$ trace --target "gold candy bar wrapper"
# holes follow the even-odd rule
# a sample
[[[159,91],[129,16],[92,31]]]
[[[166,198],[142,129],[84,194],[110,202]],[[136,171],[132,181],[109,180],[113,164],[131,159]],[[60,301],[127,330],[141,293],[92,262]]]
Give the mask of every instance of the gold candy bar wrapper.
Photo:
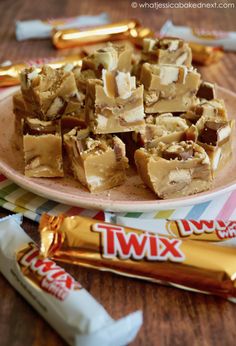
[[[148,37],[153,37],[154,33],[149,28],[145,28],[141,26],[138,20],[134,19],[130,19],[119,22],[91,28],[84,30],[75,29],[59,30],[55,31],[52,37],[52,40],[55,47],[59,49],[69,48],[77,46],[81,46],[89,44],[94,44],[102,42],[106,42],[110,41],[119,40],[131,39],[134,43],[140,45],[143,38]]]
[[[114,345],[119,346],[124,345],[132,341],[136,335],[142,323],[142,313],[138,311],[116,321],[114,321],[103,307],[67,272],[53,261],[47,258],[43,259],[39,255],[39,249],[33,241],[24,231],[21,227],[21,218],[18,214],[0,220],[0,271],[10,283],[47,321],[62,337],[69,345],[90,346],[104,345],[109,346]]]
[[[193,62],[202,65],[208,65],[219,62],[222,58],[224,54],[223,50],[221,47],[217,47],[205,46],[197,43],[191,42],[190,41],[189,45],[192,50],[192,54]]]
[[[235,280],[236,270],[236,252],[235,248],[216,246],[207,242],[163,236],[152,233],[102,222],[79,216],[67,217],[61,216],[55,217],[44,214],[40,220],[41,255],[52,257],[56,260],[93,268],[101,270],[105,270],[130,277],[143,279],[161,283],[167,283],[177,287],[215,294],[236,302],[236,284]]]
[[[24,69],[31,66],[37,66],[39,67],[45,64],[49,65],[53,68],[58,68],[68,64],[77,65],[81,65],[82,61],[83,54],[79,55],[78,53],[78,55],[74,55],[70,56],[53,58],[41,58],[34,61],[16,64],[14,64],[7,66],[0,66],[0,87],[3,87],[16,85],[20,84],[19,75],[20,72]]]

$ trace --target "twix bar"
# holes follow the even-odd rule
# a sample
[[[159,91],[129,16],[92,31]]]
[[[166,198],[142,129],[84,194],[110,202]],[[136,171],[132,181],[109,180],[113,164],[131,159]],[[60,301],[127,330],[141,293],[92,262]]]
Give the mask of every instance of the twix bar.
[[[39,67],[45,64],[47,64],[53,68],[58,68],[68,64],[77,65],[81,65],[82,61],[81,59],[85,55],[81,53],[81,54],[74,55],[62,57],[46,58],[41,58],[34,60],[16,64],[12,64],[7,66],[0,66],[0,87],[3,87],[17,85],[20,83],[19,74],[22,70],[31,66],[34,66]]]
[[[236,221],[214,220],[210,220],[178,219],[174,220],[162,219],[144,219],[138,219],[138,228],[146,231],[153,232],[158,234],[163,235],[179,238],[204,241],[217,243],[217,245],[223,245],[236,246]],[[126,227],[137,227],[137,219],[126,217],[116,216],[112,218],[114,222]]]
[[[89,346],[95,346],[99,345],[107,346],[111,345],[111,334],[112,336],[112,345],[117,346],[125,345],[133,340],[137,333],[142,323],[142,315],[139,311],[131,314],[115,322],[103,307],[84,289],[80,283],[61,267],[57,265],[54,261],[48,258],[43,258],[39,256],[39,249],[33,241],[24,231],[21,227],[21,219],[18,215],[8,217],[0,220],[0,271],[17,291],[34,307],[63,338],[70,345]]]
[[[100,26],[89,28],[82,30],[78,29],[74,29],[58,30],[53,33],[52,39],[54,46],[59,49],[69,48],[77,46],[81,46],[89,44],[119,40],[127,40],[131,39],[135,43],[140,44],[140,40],[146,37],[153,37],[154,34],[151,29],[142,27],[139,21],[135,19],[128,19],[120,22],[108,24]]]
[[[147,232],[131,228],[114,225],[79,216],[68,217],[62,216],[54,217],[44,214],[40,220],[41,250],[41,255],[52,257],[56,260],[93,268],[110,271],[127,276],[180,286],[184,288],[219,295],[234,301],[236,297],[236,284],[235,280],[236,264],[235,248],[216,246],[206,242],[174,237],[169,235],[161,235],[154,232]]]

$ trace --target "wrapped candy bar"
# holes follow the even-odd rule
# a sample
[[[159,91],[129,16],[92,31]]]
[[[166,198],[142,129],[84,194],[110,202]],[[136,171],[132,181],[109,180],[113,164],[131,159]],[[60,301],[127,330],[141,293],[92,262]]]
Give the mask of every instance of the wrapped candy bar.
[[[42,255],[52,257],[57,260],[97,269],[111,271],[118,274],[148,280],[155,282],[168,283],[178,287],[219,295],[236,302],[235,276],[236,266],[235,248],[213,245],[206,242],[182,239],[164,235],[158,235],[154,232],[148,233],[141,230],[114,225],[79,216],[68,217],[60,216],[55,217],[44,214],[40,220],[41,250]]]
[[[195,42],[199,44],[211,46],[223,47],[225,50],[234,51],[236,50],[236,32],[226,32],[214,30],[203,30],[193,29],[189,27],[183,26],[177,26],[173,24],[171,20],[168,20],[163,26],[160,31],[161,36],[171,36],[178,37],[190,42]]]
[[[137,312],[130,315],[117,321],[113,320],[106,311],[72,276],[50,259],[43,259],[39,257],[39,249],[29,236],[23,230],[20,225],[21,221],[19,216],[11,216],[0,220],[0,271],[17,291],[32,305],[63,338],[70,345],[75,345],[84,346],[89,345],[122,346],[132,341],[136,335],[142,323],[142,317],[141,312]]]
[[[139,218],[138,222],[137,224],[137,219],[116,214],[117,215],[111,214],[107,219],[112,222],[126,227],[135,228],[154,233],[163,236],[169,236],[178,238],[187,239],[210,242],[216,245],[227,246],[236,246],[236,222],[232,220],[227,221],[225,220],[209,220],[203,219],[199,220],[187,219],[172,219],[174,220],[165,219]]]
[[[108,24],[96,27],[88,28],[84,30],[75,29],[59,30],[55,31],[52,38],[53,43],[56,48],[61,49],[73,47],[78,46],[82,46],[88,44],[93,44],[101,42],[113,41],[118,40],[125,40],[129,39],[138,45],[142,44],[142,40],[146,37],[153,37],[154,35],[151,29],[141,26],[138,20],[132,19],[127,19],[120,22]]]
[[[108,18],[106,13],[102,13],[94,16],[88,15],[68,18],[64,18],[43,20],[38,20],[16,21],[16,37],[18,41],[35,38],[46,38],[51,37],[53,29],[57,28],[58,29],[65,29],[81,27],[92,25],[100,25],[108,23]]]

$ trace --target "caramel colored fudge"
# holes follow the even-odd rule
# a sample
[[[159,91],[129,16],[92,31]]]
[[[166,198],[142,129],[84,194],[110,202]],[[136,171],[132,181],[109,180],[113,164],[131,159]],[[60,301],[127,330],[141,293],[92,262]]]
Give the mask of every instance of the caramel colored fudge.
[[[117,70],[123,72],[130,72],[131,70],[132,49],[130,47],[122,46],[116,46],[109,43],[107,46],[97,50],[94,53],[83,59],[82,68],[81,70],[82,72],[86,70],[94,71],[96,78],[102,78],[102,70],[104,69],[108,71]]]
[[[23,145],[25,165],[25,175],[29,177],[63,177],[62,147],[62,141],[60,129],[60,120],[49,121],[45,122],[38,119],[32,118],[27,118],[22,120],[23,124]]]
[[[193,124],[196,124],[203,116],[203,119],[223,120],[227,120],[227,112],[225,106],[224,101],[220,99],[215,99],[208,101],[204,99],[201,99],[199,104],[190,108],[187,112],[180,116]],[[200,121],[199,126],[202,126],[200,125],[202,121]]]
[[[198,103],[198,99],[196,98],[196,94],[199,88],[200,82],[200,74],[193,69],[189,69],[185,66],[167,65],[153,65],[146,62],[142,67],[140,80],[144,87],[144,93],[145,113],[152,113],[179,112],[185,112]]]
[[[125,145],[117,136],[105,135],[92,137],[88,137],[86,130],[77,130],[76,128],[64,135],[64,141],[74,176],[77,180],[91,192],[98,192],[110,189],[121,184],[125,181],[126,177],[125,171],[128,165],[128,161],[125,155]]]
[[[139,141],[146,147],[149,148],[154,147],[160,142],[166,143],[177,142],[181,141],[185,139],[185,132],[189,127],[185,119],[178,117],[173,116],[171,113],[165,113],[158,116],[152,115],[148,116],[145,120],[145,126],[141,127],[139,131],[134,131],[133,136],[134,140]]]
[[[182,40],[177,38],[170,38],[166,37],[166,38],[157,39],[147,38],[143,40],[143,47],[141,60],[144,62],[148,62],[154,64],[162,64],[185,65],[190,67],[192,62],[192,53],[190,48],[188,44]]]
[[[135,160],[140,177],[149,188],[156,193],[158,197],[163,199],[187,196],[207,190],[211,187],[212,179],[211,165],[208,155],[202,147],[191,141],[167,144],[161,143],[156,147],[151,149],[138,149],[135,153]]]
[[[13,95],[13,111],[15,115],[15,131],[17,134],[21,134],[22,126],[22,119],[23,119],[27,117],[31,117],[31,113],[27,111],[25,103],[22,95],[21,92],[19,92]]]
[[[64,68],[54,69],[48,66],[44,66],[40,71],[36,68],[32,67],[23,71],[20,76],[21,80],[21,90],[27,110],[34,116],[39,118],[44,121],[49,120],[53,120],[60,117],[65,114],[79,114],[83,105],[85,99],[85,95],[78,91],[75,79],[74,73]]]
[[[87,125],[91,128],[92,132],[96,134],[115,133],[132,131],[138,128],[144,124],[143,91],[143,86],[136,87],[136,83],[135,78],[128,73],[117,71],[111,71],[103,70],[102,75],[102,80],[92,80],[88,81],[87,92],[86,96],[85,109]]]

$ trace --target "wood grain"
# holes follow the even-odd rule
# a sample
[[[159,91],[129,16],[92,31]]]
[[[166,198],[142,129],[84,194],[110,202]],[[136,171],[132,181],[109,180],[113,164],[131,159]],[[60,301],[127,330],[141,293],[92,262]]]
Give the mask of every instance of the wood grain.
[[[236,309],[233,304],[217,297],[188,292],[172,288],[121,277],[108,273],[102,273],[92,270],[66,265],[65,268],[81,282],[105,307],[114,318],[118,318],[137,309],[142,309],[144,313],[144,324],[133,345],[161,345],[168,346],[196,345],[207,346],[235,345],[236,333]],[[94,14],[106,11],[114,21],[128,17],[137,17],[146,25],[158,30],[167,19],[171,18],[175,24],[222,30],[236,30],[235,18],[236,14],[236,8],[228,10],[218,9],[162,9],[158,10],[150,9],[131,9],[130,1],[120,0],[115,2],[106,0],[75,1],[51,0],[42,0],[38,2],[19,0],[1,0],[0,5],[1,20],[0,35],[0,62],[6,60],[18,61],[31,58],[68,54],[69,52],[56,52],[52,46],[50,40],[16,42],[14,35],[14,24],[16,20],[39,18],[43,19],[81,14]],[[0,278],[0,346],[60,346],[65,345],[62,340],[50,327],[20,296],[1,275]],[[236,92],[236,53],[226,53],[221,63],[200,69],[205,79],[219,84]],[[25,219],[23,227],[37,241],[37,224]],[[8,215],[7,211],[0,209],[0,216]]]

